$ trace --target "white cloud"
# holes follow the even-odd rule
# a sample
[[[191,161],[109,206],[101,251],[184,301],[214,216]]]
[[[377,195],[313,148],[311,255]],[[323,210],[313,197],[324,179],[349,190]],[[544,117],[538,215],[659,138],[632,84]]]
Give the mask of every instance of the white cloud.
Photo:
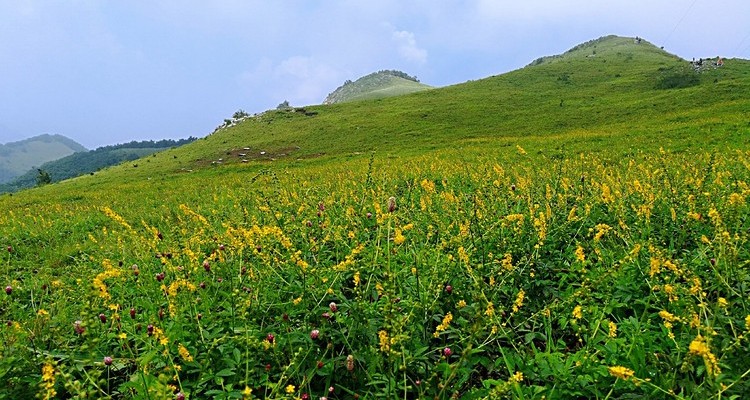
[[[338,86],[345,78],[345,74],[334,67],[313,57],[299,55],[290,57],[276,63],[267,58],[261,59],[254,68],[241,74],[239,80],[242,86],[254,96],[258,96],[276,104],[287,100],[293,105],[299,105],[320,104],[328,93]]]
[[[408,61],[424,64],[427,60],[427,50],[418,47],[414,33],[407,31],[394,31],[391,38],[398,44],[398,51],[401,56]]]

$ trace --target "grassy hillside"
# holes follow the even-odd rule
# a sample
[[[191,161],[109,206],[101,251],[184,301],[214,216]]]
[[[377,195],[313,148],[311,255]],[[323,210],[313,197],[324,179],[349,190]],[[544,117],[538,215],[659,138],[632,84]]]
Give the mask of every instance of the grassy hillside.
[[[75,141],[60,135],[52,135],[44,134],[20,141],[4,144],[0,144],[0,183],[10,182],[13,178],[21,175],[34,167],[38,167],[46,162],[61,158],[75,152],[86,151],[86,149]]]
[[[187,145],[86,176],[0,198],[0,243],[7,247],[3,261],[6,295],[0,298],[0,318],[5,320],[0,337],[0,397],[27,398],[37,395],[144,398],[420,398],[701,398],[742,396],[748,392],[750,309],[747,299],[750,176],[749,105],[750,61],[729,59],[722,68],[703,70],[696,81],[684,72],[688,63],[644,42],[610,36],[514,72],[464,84],[397,97],[264,113]],[[690,85],[664,85],[685,78]]]
[[[420,83],[417,79],[399,71],[386,70],[370,74],[360,78],[353,82],[348,81],[343,85],[327,96],[323,103],[328,104],[340,103],[363,100],[367,100],[397,96],[431,89],[430,86]]]

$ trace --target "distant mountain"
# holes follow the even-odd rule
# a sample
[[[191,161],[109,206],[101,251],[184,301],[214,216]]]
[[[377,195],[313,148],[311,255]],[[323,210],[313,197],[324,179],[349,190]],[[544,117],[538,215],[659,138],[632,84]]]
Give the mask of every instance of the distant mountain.
[[[419,82],[417,78],[400,71],[392,70],[383,70],[362,77],[353,82],[348,80],[341,86],[327,96],[323,103],[330,104],[369,99],[389,97],[401,95],[431,89],[432,87]]]
[[[49,176],[51,183],[98,171],[103,168],[138,159],[168,148],[177,147],[197,139],[193,137],[177,140],[143,141],[132,141],[128,143],[101,147],[90,151],[77,152],[53,161],[48,162],[27,171],[23,174],[8,182],[0,185],[0,193],[14,191],[35,186],[41,170]]]
[[[87,149],[73,140],[61,135],[54,135],[44,134],[23,140],[4,144],[0,144],[0,183],[8,182],[35,167],[41,166],[45,162],[52,161],[71,154],[78,152],[86,151]]]

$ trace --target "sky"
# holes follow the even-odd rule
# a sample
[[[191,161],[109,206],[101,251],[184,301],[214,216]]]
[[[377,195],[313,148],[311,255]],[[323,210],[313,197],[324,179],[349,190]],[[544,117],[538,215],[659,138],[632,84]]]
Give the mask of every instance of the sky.
[[[463,0],[346,0],[213,0],[0,0],[0,144],[15,141],[45,133],[65,135],[90,148],[132,141],[206,136],[237,110],[255,113],[274,108],[284,100],[295,106],[318,104],[342,83],[382,69],[399,69],[432,86],[445,86],[507,72],[523,67],[540,56],[559,54],[580,43],[606,35],[639,36],[685,59],[720,56],[750,59],[750,1],[746,0]]]

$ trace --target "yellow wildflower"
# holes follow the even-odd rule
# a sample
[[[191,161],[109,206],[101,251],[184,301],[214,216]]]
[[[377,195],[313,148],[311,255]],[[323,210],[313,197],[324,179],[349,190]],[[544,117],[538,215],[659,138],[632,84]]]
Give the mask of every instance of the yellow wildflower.
[[[57,393],[55,389],[55,378],[56,372],[54,366],[50,363],[45,363],[42,368],[42,379],[41,386],[44,391],[42,399],[51,399],[55,398]]]
[[[433,336],[437,338],[441,332],[445,331],[449,326],[453,318],[452,313],[448,312],[443,319],[441,323],[437,326]]]
[[[602,192],[601,196],[604,203],[610,203],[614,200],[610,189],[606,184],[602,184],[601,188]]]
[[[580,305],[576,305],[576,306],[573,311],[572,314],[575,319],[581,319],[583,316],[582,312],[582,308]]]
[[[612,228],[606,224],[597,224],[595,228],[597,231],[594,237],[594,241],[596,242],[600,241],[603,236],[610,231],[611,231]]]
[[[459,308],[463,308],[467,306],[467,305],[466,301],[462,299],[457,303],[457,307]],[[750,316],[748,316],[749,319],[746,319],[746,321],[750,321],[750,320]],[[747,323],[748,327],[750,327],[750,323]]]
[[[178,347],[178,351],[181,357],[187,362],[192,362],[193,358],[190,354],[186,347],[184,347],[181,343]]]
[[[296,391],[296,387],[294,385],[290,384],[286,386],[285,391],[288,394],[292,394]]]
[[[651,257],[650,262],[650,269],[649,273],[650,277],[652,277],[660,272],[661,262],[658,258],[654,257]]]
[[[577,207],[575,206],[573,206],[570,211],[568,215],[567,220],[568,222],[577,220],[576,219],[576,215]]]
[[[664,291],[668,296],[669,303],[670,302],[672,302],[678,299],[678,297],[676,294],[675,287],[670,284],[665,284],[664,287]]]
[[[405,240],[405,236],[402,234],[402,230],[398,228],[395,229],[395,234],[393,240],[394,244],[398,245],[402,244]]]
[[[689,350],[690,354],[701,356],[704,360],[706,370],[711,377],[721,373],[716,356],[711,352],[707,342],[700,334],[689,344]]]
[[[722,297],[719,297],[717,301],[719,307],[722,308],[726,308],[728,305],[728,303],[726,299]]]
[[[383,285],[379,282],[377,282],[375,286],[377,292],[379,296],[382,296],[384,289]]]
[[[494,315],[494,305],[492,302],[488,302],[487,307],[484,313],[486,316],[491,317]]]
[[[378,333],[380,349],[382,352],[386,352],[390,351],[390,341],[388,336],[388,332],[384,330],[380,330]]]
[[[621,366],[613,366],[607,368],[611,376],[615,377],[619,379],[627,380],[634,376],[634,371],[628,368]]]
[[[585,261],[585,257],[584,250],[582,246],[578,245],[575,251],[575,254],[578,261],[583,262]]]
[[[665,310],[659,311],[659,315],[664,321],[669,322],[678,322],[679,318],[676,317],[672,314]]]
[[[504,270],[508,271],[512,271],[514,267],[513,268],[512,259],[512,255],[509,253],[505,253],[503,260],[502,258],[501,264]]]
[[[729,204],[733,206],[740,206],[745,204],[745,197],[738,193],[731,193],[729,197]]]
[[[608,336],[611,338],[615,338],[617,335],[617,326],[614,322],[610,321],[608,323],[608,331],[609,329]]]
[[[248,399],[251,397],[252,393],[252,389],[247,386],[246,386],[244,390],[240,393],[242,394],[244,399]]]
[[[522,307],[525,295],[525,292],[522,290],[520,290],[514,302],[512,309],[513,312],[516,312]]]
[[[434,182],[426,179],[424,179],[420,182],[421,186],[426,192],[430,193],[434,193],[435,191],[435,186]]]

